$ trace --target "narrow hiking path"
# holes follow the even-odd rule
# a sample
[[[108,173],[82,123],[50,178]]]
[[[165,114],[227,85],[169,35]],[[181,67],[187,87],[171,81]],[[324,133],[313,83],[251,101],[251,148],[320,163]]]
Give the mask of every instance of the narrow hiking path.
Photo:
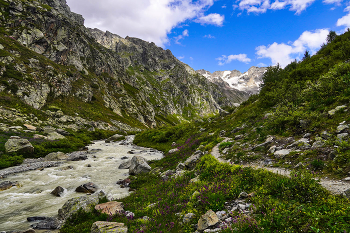
[[[340,180],[338,180],[322,178],[321,180],[320,178],[320,184],[329,191],[334,194],[343,194],[346,190],[350,189],[350,181],[348,182]],[[262,169],[267,170],[271,172],[285,176],[289,176],[291,172],[291,170],[283,168],[274,167],[270,167],[252,163],[253,164],[248,164],[242,165],[240,166],[247,167],[251,167],[255,169]],[[220,153],[219,146],[221,143],[226,142],[230,140],[230,138],[225,138],[222,142],[218,144],[212,149],[211,154],[213,156],[220,162],[225,163],[229,163],[229,161],[224,159],[222,154]]]

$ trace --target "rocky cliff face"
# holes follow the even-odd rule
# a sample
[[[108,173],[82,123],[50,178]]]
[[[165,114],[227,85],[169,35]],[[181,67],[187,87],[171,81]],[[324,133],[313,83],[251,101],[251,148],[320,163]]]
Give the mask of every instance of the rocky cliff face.
[[[116,120],[134,122],[135,125],[151,127],[168,122],[174,122],[184,119],[190,119],[198,115],[203,115],[220,111],[222,107],[231,106],[248,98],[245,93],[229,89],[220,85],[213,84],[186,65],[176,59],[169,50],[164,50],[151,43],[135,38],[122,38],[109,32],[103,32],[97,29],[88,29],[83,26],[84,20],[82,16],[71,12],[65,0],[41,0],[37,1],[21,0],[1,0],[0,5],[0,45],[0,73],[1,77],[0,88],[0,95],[12,95],[36,109],[49,109],[51,105],[59,106],[65,113],[86,112],[87,117],[104,118],[111,124]],[[110,111],[109,116],[100,113],[104,111]]]
[[[260,89],[260,85],[261,85],[263,81],[262,79],[263,75],[268,68],[263,67],[261,68],[252,66],[247,72],[243,73],[237,70],[229,71],[215,71],[214,73],[210,73],[210,72],[202,69],[197,71],[197,72],[205,77],[210,81],[217,84],[226,84],[230,87],[250,94],[254,94],[258,93]]]

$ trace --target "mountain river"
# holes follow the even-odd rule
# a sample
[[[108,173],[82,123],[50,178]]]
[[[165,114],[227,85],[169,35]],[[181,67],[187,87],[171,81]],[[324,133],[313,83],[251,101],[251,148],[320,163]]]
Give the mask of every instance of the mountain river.
[[[68,199],[85,195],[87,194],[74,192],[77,186],[90,182],[93,182],[98,186],[99,190],[103,190],[110,198],[117,199],[129,195],[128,188],[121,188],[115,183],[121,179],[125,179],[128,175],[128,169],[118,169],[119,165],[138,154],[148,160],[155,160],[163,158],[163,154],[157,150],[139,147],[131,144],[134,136],[128,136],[126,141],[130,143],[113,142],[108,144],[103,141],[97,141],[88,146],[88,159],[81,161],[71,161],[62,163],[60,166],[24,172],[10,175],[5,178],[0,179],[0,183],[6,181],[18,182],[19,185],[4,191],[0,191],[0,231],[21,230],[25,230],[29,228],[31,223],[27,221],[27,217],[40,216],[53,217],[57,216],[58,211]],[[58,186],[64,187],[65,191],[62,197],[56,197],[50,193]]]

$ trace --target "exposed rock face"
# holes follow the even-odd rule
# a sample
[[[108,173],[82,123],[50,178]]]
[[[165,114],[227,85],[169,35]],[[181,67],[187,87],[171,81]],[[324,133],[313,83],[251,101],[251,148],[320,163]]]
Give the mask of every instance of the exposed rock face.
[[[34,152],[34,148],[30,142],[26,139],[22,139],[18,137],[11,137],[5,144],[5,149],[7,153],[17,152],[20,153],[30,153]]]
[[[11,72],[18,72],[20,78],[16,79],[8,75],[6,81],[13,86],[12,90],[0,83],[0,91],[5,91],[17,96],[24,102],[35,108],[39,109],[57,99],[69,101],[73,99],[78,102],[95,104],[111,110],[120,117],[133,119],[148,127],[154,127],[165,122],[164,117],[170,115],[177,115],[180,121],[184,118],[194,118],[193,112],[197,112],[200,116],[219,111],[222,107],[241,102],[247,98],[247,94],[228,88],[222,88],[199,75],[192,69],[175,58],[170,50],[164,50],[151,43],[135,38],[128,37],[124,38],[109,32],[103,32],[97,29],[88,29],[83,26],[84,20],[82,16],[71,12],[65,0],[47,0],[29,1],[10,0],[0,2],[1,11],[8,13],[10,17],[0,17],[1,24],[12,38],[24,46],[20,51],[10,51],[6,44],[1,45],[9,55],[0,59],[0,75],[6,74],[7,67],[11,67]],[[33,55],[23,58],[27,62],[23,62],[16,58],[27,53],[26,48],[43,55],[48,59],[43,61]],[[110,121],[120,129],[140,130],[123,123]],[[62,123],[70,120],[66,117],[58,117]],[[64,66],[65,71],[55,65],[51,61]]]
[[[202,69],[197,71],[197,72],[205,77],[212,82],[217,84],[226,85],[232,88],[249,93],[250,94],[254,94],[259,93],[260,87],[263,82],[262,78],[267,68],[263,67],[261,68],[252,66],[247,72],[242,74],[239,70],[227,71],[217,71],[213,73]]]
[[[142,173],[146,173],[151,171],[151,167],[147,164],[147,160],[140,156],[134,156],[131,160],[131,164],[129,170],[129,174],[132,175],[136,175]]]

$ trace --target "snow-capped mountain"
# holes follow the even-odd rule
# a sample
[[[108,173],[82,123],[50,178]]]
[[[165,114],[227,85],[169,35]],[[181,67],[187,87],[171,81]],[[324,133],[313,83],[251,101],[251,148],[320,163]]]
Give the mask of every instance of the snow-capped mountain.
[[[262,78],[264,73],[266,72],[267,68],[263,67],[261,68],[252,66],[247,72],[243,73],[237,70],[229,71],[216,71],[212,73],[203,69],[196,71],[205,77],[209,80],[214,83],[221,83],[225,82],[232,88],[238,89],[238,90],[247,92],[251,94],[255,94],[259,92],[260,87],[263,82]]]

